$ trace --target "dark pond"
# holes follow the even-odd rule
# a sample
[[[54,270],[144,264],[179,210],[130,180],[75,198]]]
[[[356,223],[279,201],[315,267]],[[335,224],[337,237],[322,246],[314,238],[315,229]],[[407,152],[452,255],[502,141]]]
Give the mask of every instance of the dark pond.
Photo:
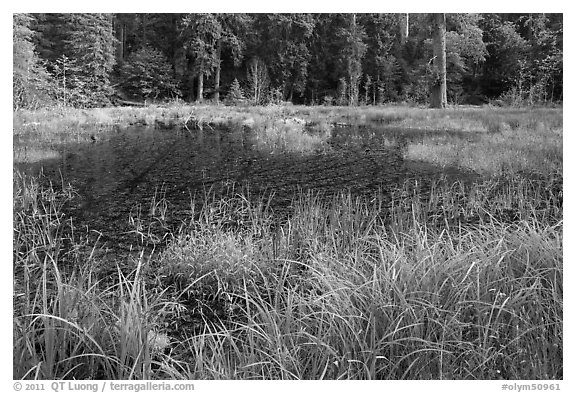
[[[385,130],[362,126],[335,128],[329,141],[330,148],[324,151],[307,155],[302,154],[270,152],[258,146],[251,132],[246,130],[206,130],[201,131],[163,130],[142,127],[111,131],[94,142],[60,145],[60,158],[48,160],[33,164],[19,164],[17,169],[36,174],[42,166],[45,178],[57,183],[70,183],[79,194],[69,212],[77,226],[100,232],[107,248],[127,248],[134,243],[133,223],[128,218],[148,214],[152,205],[161,200],[166,201],[168,210],[164,227],[174,229],[190,217],[192,194],[200,201],[208,188],[217,195],[235,186],[248,186],[252,196],[273,192],[272,208],[277,212],[285,212],[297,190],[317,190],[328,194],[348,189],[355,194],[370,194],[379,188],[388,189],[411,177],[431,178],[447,170],[422,163],[409,162],[402,158],[408,140],[420,139],[425,133],[402,130]],[[452,169],[449,174],[459,177],[465,175]],[[14,140],[15,146],[25,142]]]

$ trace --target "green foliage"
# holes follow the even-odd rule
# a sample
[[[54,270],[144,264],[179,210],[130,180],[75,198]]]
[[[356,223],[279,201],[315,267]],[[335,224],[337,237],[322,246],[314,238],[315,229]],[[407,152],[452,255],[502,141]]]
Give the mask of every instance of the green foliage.
[[[46,62],[46,67],[53,79],[52,94],[59,104],[81,107],[105,106],[109,103],[108,98],[112,91],[110,84],[110,74],[115,63],[114,50],[114,41],[111,15],[107,14],[36,14],[33,25],[37,33],[33,41],[40,55]]]
[[[106,105],[112,90],[110,79],[114,63],[121,65],[143,47],[150,47],[162,53],[169,64],[184,96],[197,99],[214,92],[217,99],[222,86],[228,86],[240,72],[250,74],[256,57],[266,65],[267,85],[255,102],[265,102],[268,96],[267,89],[281,92],[283,101],[324,103],[324,96],[339,97],[340,78],[346,78],[346,104],[354,105],[361,101],[378,103],[403,101],[421,103],[428,101],[430,85],[435,76],[429,67],[433,57],[430,43],[431,21],[428,14],[409,14],[409,35],[403,44],[400,39],[398,14],[55,14],[14,14],[14,107],[30,106],[56,99],[57,103],[82,107]],[[517,103],[534,104],[561,100],[563,95],[563,19],[561,14],[458,14],[447,14],[447,65],[448,97],[451,102],[484,102],[504,95]],[[248,80],[248,95],[259,94]],[[364,87],[365,76],[370,76],[372,83]],[[54,80],[50,80],[43,70],[48,71]]]
[[[312,15],[308,14],[258,14],[255,20],[255,26],[261,33],[258,38],[257,49],[261,54],[261,58],[268,66],[272,86],[281,89],[285,99],[290,98],[296,93],[300,95],[304,93],[308,77],[308,66],[311,60],[310,41],[315,25],[315,21]]]
[[[294,214],[277,226],[265,197],[254,200],[245,189],[209,200],[158,256],[128,260],[111,275],[88,241],[80,239],[71,219],[63,219],[62,207],[74,197],[69,188],[41,187],[36,180],[15,176],[14,252],[13,377],[17,379],[338,379],[563,379],[563,249],[562,200],[557,183],[516,177],[491,178],[479,183],[408,180],[386,195],[380,192],[367,199],[344,192],[330,198],[314,193],[298,193],[290,204]]]
[[[72,59],[63,54],[53,62],[52,67],[52,75],[55,86],[54,91],[55,98],[60,105],[65,106],[73,106],[82,107],[81,103],[87,99],[83,87],[85,82],[79,77],[80,69],[75,59]]]
[[[503,21],[496,16],[483,19],[484,38],[487,43],[488,56],[484,70],[484,79],[483,83],[487,86],[487,90],[490,95],[498,95],[510,89],[520,80],[521,68],[521,63],[526,57],[528,46],[527,42],[516,29],[515,23],[508,21]]]
[[[398,100],[399,96],[399,91],[401,88],[401,82],[403,74],[402,63],[397,58],[392,55],[387,55],[378,60],[379,65],[378,78],[376,81],[376,86],[377,92],[376,97],[376,101],[379,105],[385,102],[393,102]]]
[[[348,98],[347,94],[348,90],[348,86],[347,82],[345,78],[340,78],[338,85],[337,94],[337,100],[336,98],[337,105],[341,106],[348,105]]]
[[[218,19],[215,14],[187,14],[182,21],[182,29],[181,34],[184,39],[184,48],[191,56],[193,60],[195,74],[211,75],[217,64],[216,43],[222,38],[222,27]]]
[[[368,101],[375,104],[382,104],[383,102],[396,101],[399,99],[399,93],[402,89],[402,68],[400,64],[403,60],[401,56],[398,56],[402,51],[399,44],[398,33],[399,30],[398,19],[399,14],[359,14],[358,19],[360,24],[364,29],[366,34],[363,40],[367,47],[366,53],[362,61],[362,68],[364,73],[372,79],[373,82],[371,94],[365,91],[370,97]]]
[[[372,90],[372,86],[373,84],[371,76],[367,74],[365,78],[364,85],[364,93],[365,91],[364,100],[364,104],[368,105],[369,104],[373,103],[375,102],[371,102],[371,99],[370,94]]]
[[[68,31],[68,36],[65,41],[67,48],[66,55],[73,59],[77,67],[70,70],[74,77],[72,86],[78,93],[70,103],[74,105],[83,107],[104,106],[109,103],[109,97],[112,92],[110,85],[110,74],[115,63],[114,50],[114,40],[111,16],[104,14],[69,14],[64,17]]]
[[[238,78],[235,78],[230,87],[230,89],[226,99],[227,103],[235,105],[236,104],[244,103],[245,99],[244,93],[237,79]]]
[[[347,101],[349,105],[354,106],[358,104],[359,86],[362,73],[362,60],[365,55],[367,50],[367,46],[364,42],[366,35],[362,26],[357,23],[356,15],[344,16],[344,26],[339,29],[337,34],[342,43],[340,51],[342,66],[346,76],[348,89],[347,93],[348,97]]]
[[[13,109],[26,108],[34,108],[49,101],[49,95],[51,88],[48,75],[37,54],[34,49],[33,39],[34,33],[29,27],[33,21],[33,16],[26,14],[13,14]]]
[[[139,97],[146,99],[171,98],[179,97],[181,94],[179,89],[178,82],[174,77],[172,67],[165,56],[159,51],[148,46],[144,46],[129,56],[120,69],[121,84],[122,88],[132,96]]]

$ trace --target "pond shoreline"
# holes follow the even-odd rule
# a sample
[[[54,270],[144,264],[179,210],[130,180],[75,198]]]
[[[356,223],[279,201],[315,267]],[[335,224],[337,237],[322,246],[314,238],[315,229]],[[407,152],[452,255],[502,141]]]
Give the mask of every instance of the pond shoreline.
[[[13,177],[14,353],[14,378],[62,379],[119,379],[210,379],[232,374],[235,378],[296,378],[417,379],[563,379],[563,199],[561,110],[455,109],[446,112],[411,108],[276,108],[180,107],[163,109],[145,108],[74,111],[67,117],[51,118],[48,113],[15,113],[15,139],[28,150],[19,154]],[[194,110],[194,128],[119,127],[114,117],[122,109],[126,118],[156,125],[156,115],[186,120]],[[19,165],[44,165],[44,178],[17,170]],[[123,254],[105,249],[106,243],[121,243],[129,252]],[[397,125],[412,126],[409,136],[393,130]],[[125,239],[101,236],[104,232],[125,234]],[[60,154],[42,156],[44,147]],[[350,127],[334,126],[337,122],[354,124]],[[444,125],[442,132],[425,129]],[[278,210],[289,212],[279,220]]]
[[[536,108],[456,107],[443,110],[400,106],[368,107],[327,107],[283,106],[250,107],[171,104],[166,106],[97,108],[93,109],[69,109],[32,111],[20,110],[14,114],[14,135],[19,138],[33,134],[33,145],[53,146],[72,138],[80,143],[92,143],[94,138],[106,138],[106,131],[113,131],[133,125],[149,126],[164,130],[179,130],[190,132],[220,128],[244,128],[264,135],[264,139],[275,138],[276,144],[289,138],[296,151],[307,149],[322,149],[326,138],[321,136],[330,133],[339,125],[358,125],[369,124],[380,129],[398,130],[402,129],[430,133],[423,146],[411,146],[408,150],[408,158],[451,166],[461,166],[483,174],[524,170],[551,170],[561,162],[562,108]],[[463,143],[452,143],[453,137],[445,132],[467,133],[478,139],[472,151]],[[533,164],[520,156],[527,152],[536,153],[542,144],[551,150],[542,157],[536,156]],[[490,154],[497,160],[483,165],[480,157]],[[438,149],[438,145],[449,146],[452,151]],[[560,155],[559,159],[547,156],[551,154]],[[276,130],[271,136],[269,130]]]

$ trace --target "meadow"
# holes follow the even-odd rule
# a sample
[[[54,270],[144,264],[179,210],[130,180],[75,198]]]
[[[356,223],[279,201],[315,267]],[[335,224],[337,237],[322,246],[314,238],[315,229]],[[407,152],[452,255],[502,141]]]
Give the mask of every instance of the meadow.
[[[135,242],[131,255],[104,256],[97,243],[64,212],[79,196],[65,181],[55,182],[15,170],[13,183],[14,379],[559,379],[563,379],[563,235],[562,108],[450,108],[445,111],[410,107],[303,107],[293,106],[237,107],[170,105],[139,108],[108,108],[88,110],[17,111],[14,116],[15,165],[57,158],[59,145],[105,139],[113,130],[133,124],[146,125],[169,131],[191,133],[223,127],[251,130],[257,147],[275,153],[322,155],[336,148],[330,141],[338,127],[359,126],[361,133],[377,126],[395,135],[367,148],[375,150],[387,144],[398,148],[404,161],[424,162],[443,170],[459,168],[475,176],[467,178],[406,178],[397,186],[358,195],[349,189],[329,194],[312,189],[293,193],[287,215],[278,216],[270,194],[253,195],[246,186],[231,187],[226,194],[207,195],[185,223],[165,235],[165,246],[146,250]],[[150,221],[162,221],[170,204],[159,194],[145,214]],[[140,239],[152,236],[141,228]],[[403,138],[417,131],[419,138]]]

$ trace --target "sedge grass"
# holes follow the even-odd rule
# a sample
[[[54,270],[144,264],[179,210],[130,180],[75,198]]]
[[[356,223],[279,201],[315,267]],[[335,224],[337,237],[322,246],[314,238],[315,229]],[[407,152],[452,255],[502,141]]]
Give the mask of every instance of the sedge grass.
[[[405,199],[392,201],[392,209],[343,195],[327,202],[310,193],[295,201],[295,213],[283,227],[260,226],[258,235],[251,236],[249,230],[241,236],[221,226],[198,226],[168,248],[159,260],[165,282],[157,281],[159,288],[177,279],[185,281],[168,285],[167,294],[182,299],[183,287],[187,293],[185,308],[196,313],[195,321],[175,318],[167,334],[179,336],[174,353],[179,360],[177,353],[195,354],[184,375],[188,378],[345,379],[471,379],[554,379],[562,376],[562,240],[561,199],[554,199],[548,186],[538,187],[524,179],[518,179],[515,188],[508,188],[495,181],[467,190],[462,183],[432,190],[434,194],[426,203],[412,184],[398,191]],[[524,205],[514,223],[503,222],[517,195],[511,190],[520,190],[520,198],[533,197],[538,203]],[[477,216],[479,224],[453,221],[467,214]],[[544,199],[559,210],[543,214]],[[416,199],[422,208],[414,211]],[[538,351],[526,351],[539,344]]]
[[[14,160],[25,162],[57,157],[58,145],[69,143],[91,143],[90,136],[97,132],[106,137],[108,130],[131,125],[153,126],[169,129],[186,129],[191,132],[196,129],[247,128],[254,130],[255,147],[272,152],[289,152],[312,153],[329,149],[328,144],[334,124],[347,125],[364,124],[384,132],[419,131],[428,133],[423,139],[408,142],[405,159],[428,162],[443,167],[451,166],[463,168],[487,175],[522,172],[562,172],[562,146],[563,118],[562,108],[494,108],[489,106],[480,108],[454,107],[442,111],[426,108],[399,106],[375,107],[309,107],[295,106],[233,107],[202,105],[186,105],[175,103],[167,106],[152,105],[147,107],[105,108],[86,110],[67,108],[32,111],[21,110],[14,113],[14,134],[26,148],[17,148]],[[459,133],[461,136],[445,135],[446,131]],[[468,134],[471,138],[462,138],[461,134]],[[23,149],[30,154],[22,154]]]
[[[88,244],[82,244],[70,221],[60,214],[61,207],[75,196],[69,189],[43,185],[26,177],[16,177],[14,200],[14,378],[61,379],[150,379],[173,378],[200,379],[561,379],[563,375],[563,263],[562,178],[545,179],[505,176],[476,184],[409,181],[389,195],[377,192],[370,200],[345,193],[329,197],[309,191],[294,198],[290,217],[278,223],[268,198],[255,199],[239,188],[226,197],[207,199],[200,212],[194,212],[189,224],[174,235],[165,249],[154,257],[137,256],[120,265],[115,276],[98,273],[99,261]]]

